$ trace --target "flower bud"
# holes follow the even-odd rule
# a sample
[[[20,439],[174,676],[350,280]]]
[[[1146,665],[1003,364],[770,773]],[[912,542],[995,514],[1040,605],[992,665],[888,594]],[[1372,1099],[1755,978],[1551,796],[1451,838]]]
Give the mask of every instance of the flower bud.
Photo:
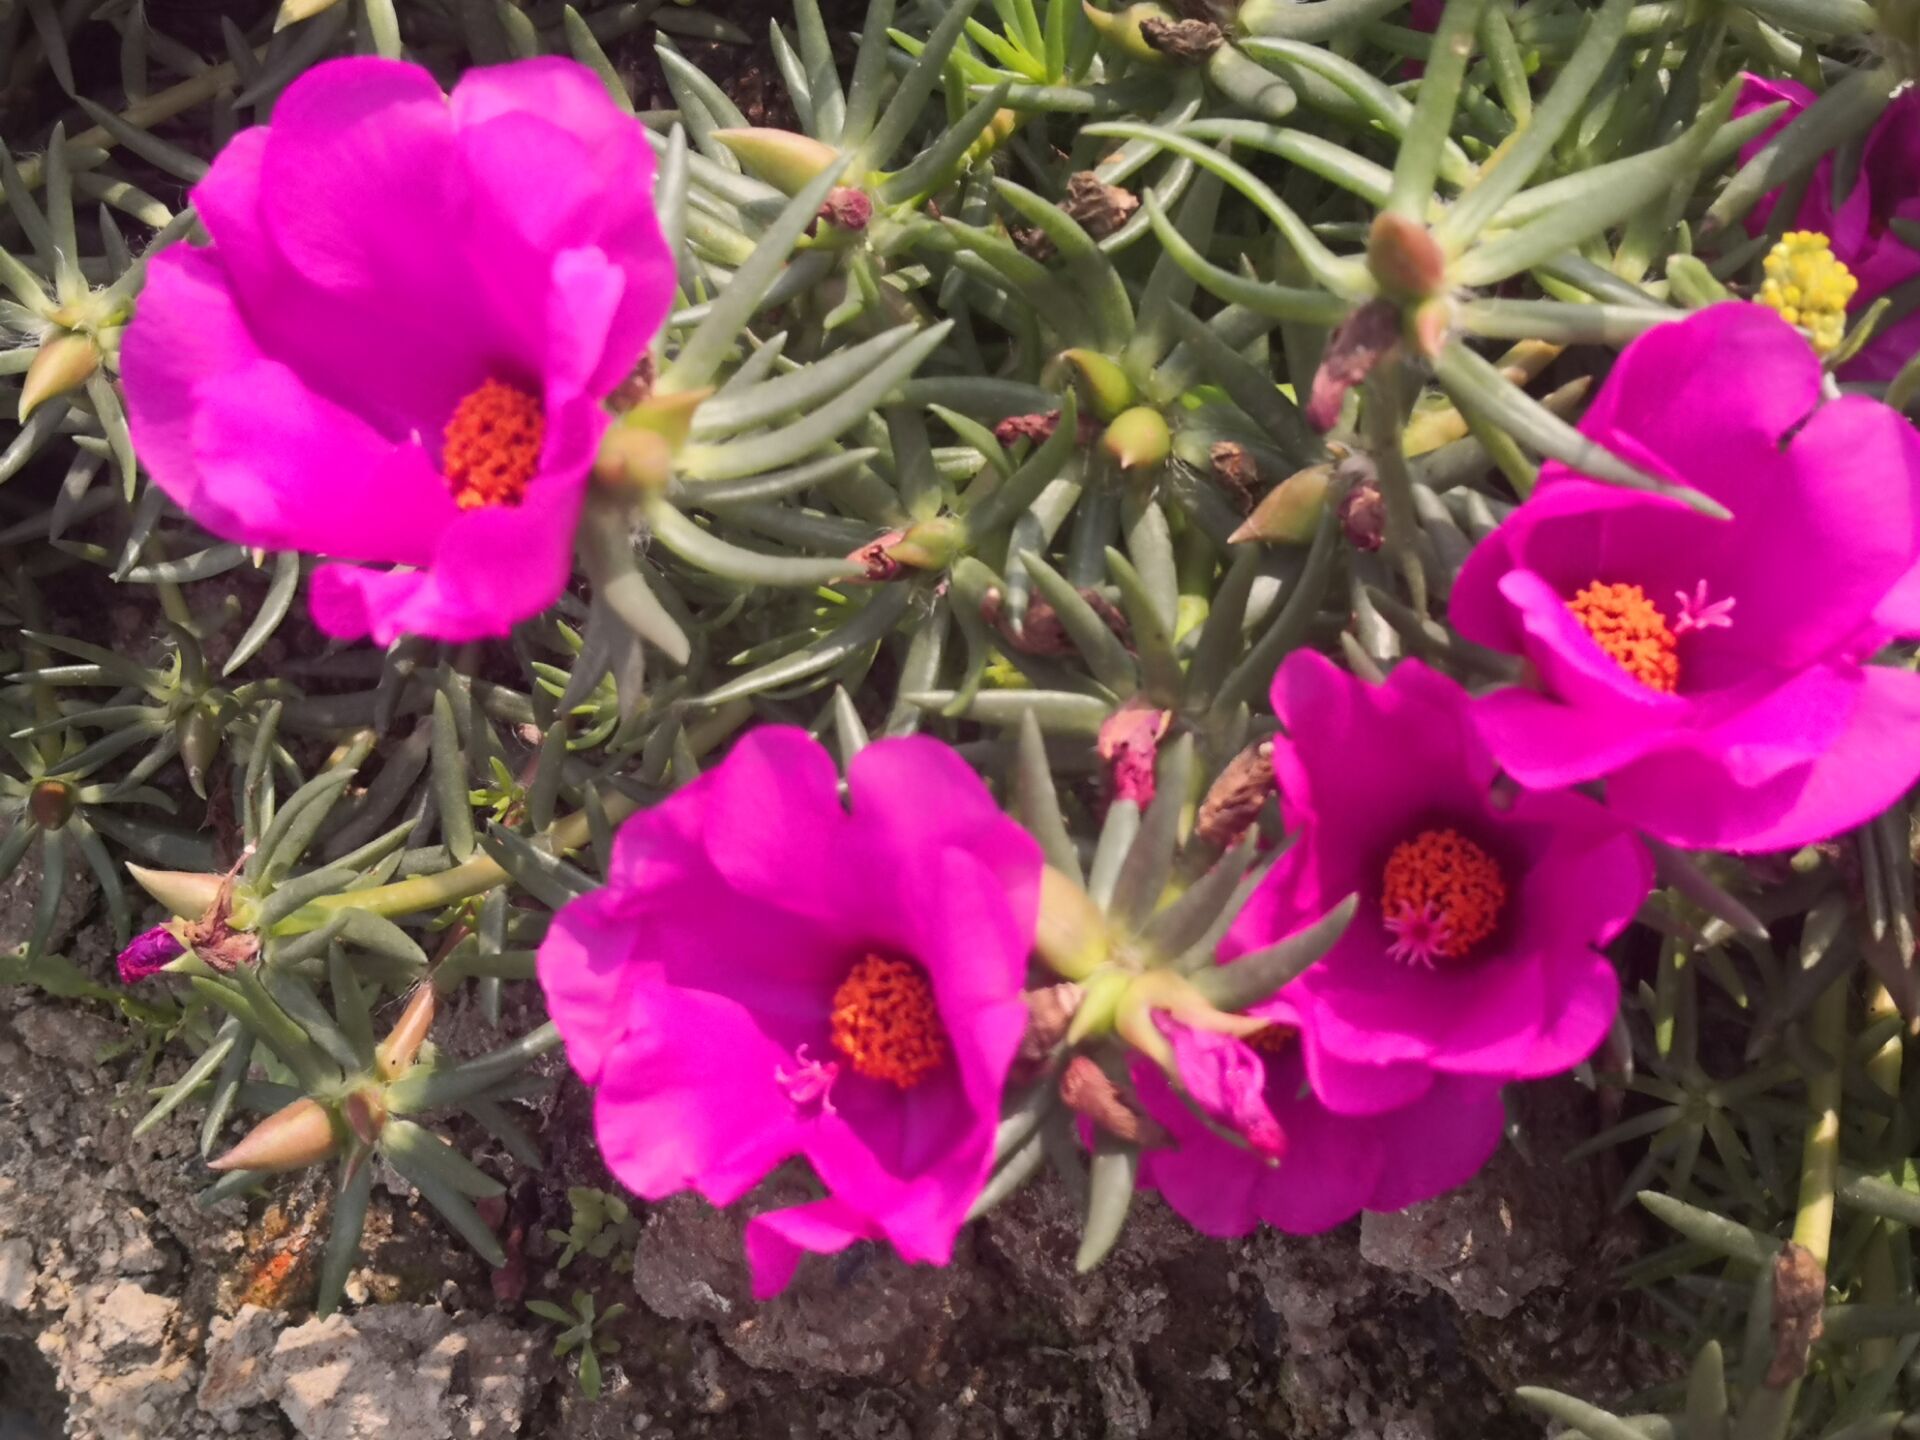
[[[343,1118],[348,1128],[360,1145],[370,1148],[377,1144],[385,1125],[388,1113],[385,1097],[378,1089],[368,1086],[351,1092],[342,1104]]]
[[[1100,9],[1088,0],[1083,0],[1083,9],[1089,22],[1107,39],[1128,55],[1147,62],[1164,65],[1169,61],[1144,35],[1141,25],[1148,20],[1173,22],[1177,17],[1160,5],[1151,3],[1137,3],[1117,12],[1108,12]]]
[[[313,17],[333,7],[341,0],[282,0],[274,25],[275,33],[291,25]]]
[[[223,877],[215,874],[155,870],[129,863],[126,868],[133,878],[150,896],[179,917],[197,920],[208,912],[219,896],[223,883]]]
[[[1136,696],[1102,722],[1096,741],[1096,752],[1108,767],[1112,799],[1131,801],[1143,810],[1151,803],[1156,789],[1157,747],[1170,728],[1173,715]]]
[[[176,723],[176,737],[189,782],[195,794],[203,800],[207,796],[206,779],[216,757],[222,738],[219,724],[204,706],[196,705],[180,717]]]
[[[308,1097],[301,1097],[258,1124],[230,1150],[208,1162],[214,1171],[246,1170],[276,1173],[300,1169],[324,1159],[338,1151],[340,1137],[333,1118],[321,1104]]]
[[[1171,433],[1165,419],[1158,410],[1145,406],[1137,406],[1118,415],[1107,427],[1102,438],[1102,446],[1124,471],[1160,465],[1166,458],[1171,448]]]
[[[433,1024],[437,1008],[436,991],[431,983],[423,983],[417,987],[388,1037],[376,1050],[375,1071],[382,1079],[392,1080],[405,1073],[412,1065]]]
[[[1052,971],[1070,980],[1083,980],[1107,962],[1113,945],[1104,914],[1079,885],[1065,875],[1049,866],[1042,868],[1034,950]]]
[[[712,132],[713,137],[737,157],[749,172],[790,196],[797,193],[831,166],[840,156],[834,147],[806,135],[770,127],[720,128]]]
[[[592,469],[594,484],[614,494],[645,496],[663,493],[671,483],[673,472],[673,447],[666,437],[646,427],[617,424],[608,429],[603,436]]]
[[[817,217],[840,231],[856,234],[864,231],[870,222],[873,212],[872,200],[864,191],[853,187],[839,186],[831,189]]]
[[[1321,463],[1296,472],[1284,480],[1260,500],[1246,520],[1229,537],[1229,544],[1252,542],[1304,544],[1312,539],[1324,511],[1333,468],[1331,464]]]
[[[1135,402],[1135,387],[1122,368],[1106,355],[1082,348],[1065,350],[1060,357],[1076,370],[1079,388],[1089,410],[1103,420],[1112,420]]]
[[[99,348],[90,336],[68,331],[51,333],[41,344],[24,377],[17,414],[17,420],[23,423],[45,401],[78,388],[97,372],[101,359]]]
[[[1368,238],[1367,261],[1373,277],[1387,295],[1397,299],[1421,299],[1441,293],[1446,281],[1446,255],[1425,225],[1406,216],[1384,211],[1374,221]]]
[[[74,813],[76,801],[74,788],[65,781],[48,779],[35,784],[28,796],[27,809],[30,817],[42,830],[57,831],[63,829]]]

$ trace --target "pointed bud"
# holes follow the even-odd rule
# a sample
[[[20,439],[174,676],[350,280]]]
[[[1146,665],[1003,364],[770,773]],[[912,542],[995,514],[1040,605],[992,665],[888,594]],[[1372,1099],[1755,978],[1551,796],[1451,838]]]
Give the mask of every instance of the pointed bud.
[[[1298,471],[1284,480],[1260,500],[1246,520],[1229,537],[1229,544],[1250,542],[1304,544],[1312,539],[1324,512],[1333,470],[1332,465],[1323,463]]]
[[[1118,415],[1107,427],[1100,443],[1121,468],[1127,470],[1156,466],[1165,460],[1171,448],[1171,433],[1165,419],[1158,410],[1144,406],[1137,406]]]
[[[671,484],[673,476],[673,447],[665,437],[650,429],[616,424],[608,429],[603,436],[592,469],[593,483],[609,493],[628,496],[649,496],[664,493]]]
[[[248,1170],[275,1173],[300,1169],[324,1159],[337,1152],[340,1138],[332,1116],[318,1102],[303,1096],[258,1124],[230,1150],[208,1163],[214,1171]]]
[[[57,831],[63,829],[73,815],[76,803],[75,789],[65,781],[48,779],[35,784],[28,796],[27,811],[34,823],[44,830]]]
[[[1173,22],[1176,18],[1173,13],[1158,4],[1142,3],[1131,5],[1117,12],[1104,11],[1087,0],[1083,0],[1083,10],[1088,20],[1102,35],[1125,53],[1137,59],[1160,65],[1168,64],[1167,57],[1151,44],[1142,31],[1143,22],[1150,20]]]
[[[135,880],[150,896],[179,917],[197,920],[208,912],[219,896],[224,878],[217,874],[155,870],[129,863],[126,868]]]
[[[1441,293],[1446,283],[1446,255],[1425,225],[1408,217],[1388,212],[1378,215],[1370,230],[1367,252],[1368,267],[1384,293],[1398,299],[1421,299]]]
[[[287,27],[318,15],[333,7],[341,0],[282,0],[274,25],[275,33]]]
[[[97,372],[101,358],[99,348],[89,336],[72,332],[55,332],[43,340],[25,375],[16,418],[23,424],[44,401],[78,388]]]
[[[737,157],[747,171],[790,196],[797,193],[831,166],[839,157],[838,149],[806,135],[770,127],[721,128],[712,132],[713,137]]]
[[[1107,356],[1095,351],[1077,348],[1062,352],[1061,358],[1070,364],[1077,373],[1079,388],[1089,410],[1103,420],[1111,420],[1134,403],[1136,391],[1132,382],[1120,366]]]
[[[651,392],[623,411],[619,427],[647,431],[661,435],[675,451],[686,444],[699,406],[714,394],[712,386],[683,391]]]
[[[376,1052],[375,1069],[382,1079],[393,1080],[411,1067],[432,1026],[437,1010],[436,991],[431,983],[424,983],[416,988],[394,1028]]]
[[[179,718],[176,724],[176,738],[190,784],[195,794],[203,800],[207,797],[206,780],[218,751],[222,737],[219,725],[206,707],[196,705]]]
[[[388,1111],[384,1095],[374,1087],[364,1087],[350,1093],[342,1104],[343,1118],[349,1130],[361,1146],[369,1149],[378,1143],[386,1122]]]
[[[1084,980],[1108,960],[1111,953],[1111,938],[1104,913],[1078,884],[1065,875],[1049,866],[1042,869],[1034,950],[1052,971],[1070,980]]]

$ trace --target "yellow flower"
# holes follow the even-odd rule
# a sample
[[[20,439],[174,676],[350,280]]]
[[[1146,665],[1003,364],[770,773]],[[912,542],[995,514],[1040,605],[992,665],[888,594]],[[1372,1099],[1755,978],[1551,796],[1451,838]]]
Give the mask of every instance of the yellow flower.
[[[1764,259],[1764,280],[1756,301],[1778,312],[1785,320],[1809,333],[1816,352],[1824,356],[1838,347],[1845,333],[1846,308],[1858,289],[1858,281],[1845,264],[1831,253],[1829,238],[1817,232],[1797,231],[1786,233]]]

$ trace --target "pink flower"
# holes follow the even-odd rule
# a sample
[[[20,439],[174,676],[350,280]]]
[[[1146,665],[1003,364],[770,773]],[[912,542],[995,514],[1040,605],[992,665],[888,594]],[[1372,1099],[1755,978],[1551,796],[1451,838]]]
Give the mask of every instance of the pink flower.
[[[1503,767],[1523,785],[1550,787],[1604,779],[1609,808],[1671,843],[1750,852],[1786,848],[1828,837],[1885,809],[1920,776],[1920,676],[1864,662],[1890,638],[1920,633],[1920,433],[1886,405],[1853,395],[1822,405],[1820,365],[1805,340],[1769,309],[1729,302],[1646,334],[1627,347],[1581,424],[1582,432],[1661,477],[1701,490],[1734,511],[1732,520],[1712,520],[1669,500],[1592,482],[1550,462],[1537,492],[1470,555],[1451,596],[1451,621],[1467,638],[1529,659],[1539,686],[1502,689],[1475,702],[1477,728]]]
[[[1417,1098],[1400,1107],[1365,1116],[1335,1115],[1307,1086],[1299,1028],[1305,1018],[1282,998],[1256,1006],[1249,1012],[1274,1024],[1249,1042],[1224,1041],[1246,1053],[1238,1066],[1258,1068],[1264,1077],[1263,1105],[1285,1137],[1280,1155],[1226,1139],[1193,1112],[1156,1068],[1141,1059],[1131,1069],[1142,1107],[1172,1135],[1175,1147],[1145,1151],[1141,1164],[1141,1182],[1159,1190],[1175,1211],[1204,1233],[1225,1237],[1244,1235],[1263,1222],[1292,1233],[1324,1232],[1364,1210],[1394,1211],[1457,1186],[1477,1172],[1498,1146],[1506,1120],[1497,1082],[1441,1075]]]
[[[1253,1153],[1276,1161],[1285,1153],[1286,1139],[1270,1105],[1268,1078],[1259,1048],[1227,1035],[1193,1027],[1162,1015],[1156,1022],[1171,1044],[1180,1085],[1190,1100],[1213,1121],[1243,1138]]]
[[[1469,724],[1467,697],[1456,684],[1412,660],[1401,664],[1378,687],[1364,684],[1313,652],[1295,652],[1276,675],[1271,700],[1287,734],[1274,741],[1275,775],[1292,842],[1236,920],[1221,953],[1230,959],[1271,944],[1314,922],[1350,894],[1360,897],[1356,916],[1334,948],[1281,994],[1300,1015],[1306,1072],[1321,1103],[1341,1114],[1373,1114],[1413,1103],[1451,1075],[1495,1082],[1558,1074],[1585,1059],[1606,1035],[1617,1007],[1618,981],[1611,964],[1595,950],[1628,924],[1651,886],[1650,866],[1642,847],[1599,806],[1575,795],[1523,793],[1503,804],[1492,789],[1496,768]]]
[[[833,1252],[860,1238],[886,1238],[911,1262],[945,1263],[965,1213],[989,1173],[1002,1088],[1028,1021],[1022,992],[1036,919],[1041,858],[1036,842],[996,808],[983,783],[950,749],[922,737],[875,742],[851,763],[843,807],[835,767],[823,747],[795,728],[760,728],[742,739],[724,763],[621,828],[607,886],[564,907],[539,952],[539,975],[574,1068],[595,1089],[600,1150],[621,1182],[648,1199],[691,1188],[719,1206],[733,1202],[789,1157],[806,1156],[828,1191],[826,1199],[753,1219],[746,1238],[759,1295],[783,1289],[803,1251]]]
[[[1857,315],[1884,293],[1920,275],[1920,251],[1905,243],[1890,227],[1895,218],[1920,223],[1920,90],[1910,87],[1892,100],[1867,136],[1856,177],[1844,198],[1835,196],[1835,161],[1831,153],[1817,163],[1791,228],[1827,234],[1833,253],[1860,281],[1851,307]],[[1914,312],[1877,331],[1874,338],[1842,371],[1848,380],[1889,381],[1920,348],[1920,312]],[[1734,112],[1736,118],[1784,100],[1788,106],[1775,123],[1741,150],[1742,164],[1814,100],[1814,92],[1792,80],[1767,80],[1747,73]],[[1777,191],[1754,208],[1748,223],[1763,229],[1779,196]]]
[[[118,956],[117,969],[121,983],[131,985],[151,977],[185,952],[185,948],[166,926],[155,926],[134,937]]]
[[[638,125],[615,107],[592,72],[567,60],[540,59],[468,72],[449,97],[416,65],[359,57],[320,64],[292,84],[276,106],[272,125],[239,133],[192,196],[214,243],[157,255],[122,353],[129,414],[140,456],[162,488],[200,523],[230,541],[406,568],[322,567],[310,596],[316,621],[332,635],[389,641],[407,631],[454,641],[499,634],[545,608],[565,585],[589,467],[609,418],[599,401],[628,376],[668,312],[675,274],[651,204],[652,154]]]

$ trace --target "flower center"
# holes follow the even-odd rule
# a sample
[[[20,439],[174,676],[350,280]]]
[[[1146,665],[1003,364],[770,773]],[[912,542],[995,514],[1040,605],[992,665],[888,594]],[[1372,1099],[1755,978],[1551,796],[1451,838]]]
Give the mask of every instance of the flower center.
[[[1495,931],[1507,899],[1507,888],[1499,863],[1484,849],[1451,828],[1426,830],[1396,846],[1384,866],[1381,906],[1386,929],[1396,938],[1389,952],[1396,960],[1431,967],[1437,959],[1460,960]]]
[[[1844,336],[1847,306],[1857,292],[1859,282],[1846,265],[1831,253],[1829,237],[1815,231],[1789,231],[1770,251],[1763,262],[1764,278],[1756,301],[1778,312],[1787,322],[1808,331],[1817,354],[1827,355],[1839,346]]]
[[[830,1035],[834,1047],[847,1058],[855,1072],[869,1078],[888,1081],[901,1090],[912,1088],[947,1061],[948,1041],[931,986],[919,968],[909,962],[870,954],[855,964],[832,998]]]
[[[1297,1039],[1299,1033],[1296,1027],[1275,1021],[1246,1037],[1243,1043],[1264,1054],[1277,1055],[1285,1053]]]
[[[442,470],[457,505],[462,509],[518,504],[538,467],[546,427],[541,399],[527,391],[491,378],[460,400],[445,427],[441,461]]]
[[[1599,646],[1639,682],[1658,693],[1673,693],[1678,687],[1680,668],[1676,647],[1677,638],[1657,604],[1638,585],[1592,581],[1566,604]]]

